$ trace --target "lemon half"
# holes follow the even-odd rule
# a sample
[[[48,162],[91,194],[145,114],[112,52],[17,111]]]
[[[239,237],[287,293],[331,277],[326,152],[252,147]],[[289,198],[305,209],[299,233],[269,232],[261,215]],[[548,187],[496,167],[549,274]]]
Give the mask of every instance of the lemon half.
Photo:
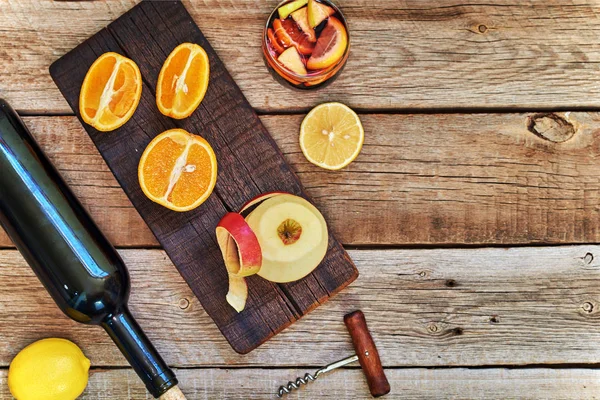
[[[346,105],[339,103],[324,103],[311,110],[304,119],[301,125],[300,136],[300,147],[307,160],[320,167],[331,170],[340,170],[356,159],[362,148],[364,141],[364,130],[358,115]]]

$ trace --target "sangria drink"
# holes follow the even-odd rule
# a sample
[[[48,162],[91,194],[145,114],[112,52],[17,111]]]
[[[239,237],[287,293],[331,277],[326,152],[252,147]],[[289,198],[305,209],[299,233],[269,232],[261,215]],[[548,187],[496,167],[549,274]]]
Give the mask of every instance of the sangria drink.
[[[350,40],[345,18],[337,7],[331,2],[327,0],[285,0],[271,14],[265,27],[263,41],[263,52],[267,65],[275,77],[282,78],[296,88],[311,89],[332,81],[345,65],[349,54]]]

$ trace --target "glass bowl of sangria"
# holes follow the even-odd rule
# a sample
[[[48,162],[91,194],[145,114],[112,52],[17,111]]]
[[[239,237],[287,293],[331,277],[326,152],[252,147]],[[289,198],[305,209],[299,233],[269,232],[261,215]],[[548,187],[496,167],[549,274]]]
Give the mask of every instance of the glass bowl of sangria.
[[[270,71],[278,80],[283,81],[299,89],[313,89],[333,81],[343,68],[349,55],[350,39],[346,21],[340,10],[330,0],[285,0],[276,7],[269,17],[264,30],[262,46],[265,61]]]

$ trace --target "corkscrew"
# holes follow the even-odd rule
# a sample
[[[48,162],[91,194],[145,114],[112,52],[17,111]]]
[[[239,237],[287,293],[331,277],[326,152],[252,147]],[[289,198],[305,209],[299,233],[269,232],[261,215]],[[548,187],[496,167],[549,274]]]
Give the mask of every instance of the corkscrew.
[[[362,369],[365,374],[372,397],[380,397],[390,392],[390,386],[383,369],[379,355],[372,337],[368,329],[364,315],[361,310],[357,310],[344,316],[344,322],[350,333],[356,354],[336,362],[330,364],[316,371],[314,375],[307,373],[302,377],[298,377],[295,381],[291,381],[286,385],[279,387],[278,393],[278,397],[282,397],[293,390],[297,390],[302,386],[316,380],[319,376],[346,365],[354,362],[359,361]]]

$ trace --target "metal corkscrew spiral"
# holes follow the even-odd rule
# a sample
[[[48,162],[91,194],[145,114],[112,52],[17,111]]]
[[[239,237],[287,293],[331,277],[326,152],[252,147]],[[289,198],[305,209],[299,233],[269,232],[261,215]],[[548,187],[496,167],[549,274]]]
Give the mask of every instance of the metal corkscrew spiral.
[[[366,377],[370,392],[373,397],[378,397],[383,396],[390,392],[390,386],[385,374],[378,352],[372,337],[368,329],[364,314],[359,310],[344,315],[344,322],[349,332],[352,339],[353,346],[356,352],[354,355],[328,365],[316,371],[314,376],[307,373],[303,377],[299,377],[294,381],[290,381],[287,385],[279,387],[278,393],[278,397],[282,397],[294,390],[298,390],[301,386],[316,380],[320,375],[354,362],[360,361],[361,367]]]
[[[316,380],[320,375],[326,373],[343,366],[357,361],[359,359],[357,355],[353,355],[344,359],[328,365],[316,371],[314,376],[308,373],[305,374],[304,377],[299,377],[294,381],[289,381],[287,385],[280,386],[278,392],[278,397],[282,397],[286,394],[288,394],[293,390],[297,390],[301,385],[305,385],[311,382]]]
[[[301,377],[296,378],[295,382],[290,380],[286,386],[280,386],[278,392],[278,397],[282,397],[285,394],[289,394],[292,390],[299,389],[300,385],[305,385],[312,381],[316,380],[319,375],[320,369],[314,376],[308,373],[305,374],[303,378]]]

